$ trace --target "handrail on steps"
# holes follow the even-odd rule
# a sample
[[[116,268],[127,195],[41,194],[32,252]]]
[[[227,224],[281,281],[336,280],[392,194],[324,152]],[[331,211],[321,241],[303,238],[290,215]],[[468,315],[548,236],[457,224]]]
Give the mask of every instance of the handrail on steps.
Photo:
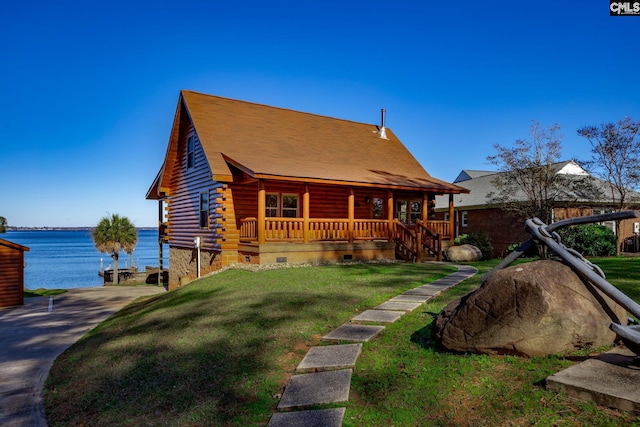
[[[396,241],[396,245],[400,247],[400,251],[406,258],[416,262],[421,262],[422,258],[422,247],[426,248],[435,255],[438,261],[442,261],[442,237],[428,228],[421,219],[416,221],[415,229],[410,228],[395,218],[394,223],[394,236]]]
[[[437,261],[442,261],[442,237],[440,234],[436,233],[429,228],[423,220],[416,220],[416,229],[420,230],[421,236],[421,244],[435,254]]]

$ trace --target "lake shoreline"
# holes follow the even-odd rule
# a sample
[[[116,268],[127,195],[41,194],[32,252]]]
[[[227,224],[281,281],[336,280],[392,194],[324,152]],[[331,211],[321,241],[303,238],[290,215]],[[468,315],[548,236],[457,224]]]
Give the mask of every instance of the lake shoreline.
[[[98,252],[91,237],[90,229],[77,227],[72,229],[48,230],[25,229],[18,230],[12,229],[0,235],[4,239],[28,247],[29,251],[25,252],[24,287],[28,289],[71,289],[103,286],[103,277],[99,276],[100,271],[111,268],[114,260],[107,254]],[[144,272],[147,267],[158,268],[158,229],[138,228],[138,241],[132,257],[121,251],[119,259],[119,268],[124,270],[132,266]],[[168,269],[168,247],[164,247],[163,268]]]

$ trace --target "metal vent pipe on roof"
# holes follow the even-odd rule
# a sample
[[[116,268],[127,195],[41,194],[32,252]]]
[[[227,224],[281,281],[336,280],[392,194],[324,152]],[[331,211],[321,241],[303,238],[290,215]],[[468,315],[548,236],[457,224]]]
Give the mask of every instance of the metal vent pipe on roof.
[[[379,131],[380,137],[380,138],[387,139],[386,133],[385,122],[385,117],[386,109],[382,108],[384,109],[381,109],[381,127]]]

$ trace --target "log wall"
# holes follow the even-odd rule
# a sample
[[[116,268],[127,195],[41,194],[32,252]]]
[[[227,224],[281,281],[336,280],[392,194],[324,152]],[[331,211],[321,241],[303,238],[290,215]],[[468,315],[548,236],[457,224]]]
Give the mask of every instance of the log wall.
[[[180,133],[177,154],[178,162],[175,162],[170,185],[171,193],[166,201],[168,217],[167,229],[170,246],[186,248],[194,247],[194,238],[201,237],[201,249],[211,251],[220,250],[218,218],[221,214],[219,209],[222,205],[222,195],[218,190],[224,185],[213,181],[210,168],[201,145],[197,139],[195,145],[194,168],[187,168],[186,159],[186,149],[188,137],[196,135],[193,126],[189,125]],[[205,191],[209,197],[209,227],[201,228],[199,222],[200,194]]]
[[[348,218],[348,200],[350,192],[349,187],[327,185],[309,184],[309,196],[310,218],[325,218],[344,219]],[[233,194],[236,224],[240,224],[241,219],[258,216],[258,182],[244,184],[229,184]],[[380,198],[383,202],[382,219],[387,217],[387,192],[382,190],[363,188],[354,188],[355,214],[355,219],[373,219],[373,198]],[[265,181],[265,193],[292,194],[297,194],[299,202],[299,212],[298,217],[302,218],[303,197],[305,190],[305,183],[291,183],[275,181]],[[420,197],[414,194],[414,198]]]

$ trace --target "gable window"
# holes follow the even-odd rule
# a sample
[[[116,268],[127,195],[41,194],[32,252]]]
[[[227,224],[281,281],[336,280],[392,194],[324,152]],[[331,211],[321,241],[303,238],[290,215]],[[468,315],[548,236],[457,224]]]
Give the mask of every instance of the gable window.
[[[209,228],[209,196],[208,192],[201,192],[199,199],[199,226],[202,228]]]
[[[299,198],[297,194],[290,194],[268,193],[265,200],[266,206],[266,211],[265,213],[267,217],[274,217],[297,218],[299,210]]]
[[[187,168],[190,169],[194,167],[195,165],[195,136],[193,135],[189,137],[187,143],[187,151],[186,156]]]

